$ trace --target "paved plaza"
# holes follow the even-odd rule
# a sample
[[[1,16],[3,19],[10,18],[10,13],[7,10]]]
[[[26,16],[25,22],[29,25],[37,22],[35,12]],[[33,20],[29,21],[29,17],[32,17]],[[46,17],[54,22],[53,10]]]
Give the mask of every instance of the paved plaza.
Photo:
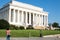
[[[54,37],[40,37],[42,38],[38,37],[34,37],[24,38],[13,38],[13,37],[9,39],[14,40],[60,40],[60,38]],[[0,38],[0,40],[6,40],[6,38]]]

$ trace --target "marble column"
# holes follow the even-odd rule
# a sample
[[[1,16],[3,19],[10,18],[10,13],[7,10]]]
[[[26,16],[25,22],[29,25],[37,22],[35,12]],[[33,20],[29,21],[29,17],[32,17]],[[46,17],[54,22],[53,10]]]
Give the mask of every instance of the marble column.
[[[41,20],[42,21],[41,25],[43,26],[43,15],[40,17],[42,17]]]
[[[42,27],[42,15],[40,15],[40,24]]]
[[[9,7],[9,24],[11,21],[11,9]]]
[[[21,22],[22,20],[22,26],[23,24],[23,19],[24,15],[23,17],[23,12],[22,10],[22,15],[21,20],[22,18]]]
[[[14,22],[14,9],[11,9],[10,14],[11,14],[10,17],[11,21],[9,22]]]
[[[27,26],[27,20],[28,22],[27,17],[27,11],[26,14],[26,22],[25,20]]]
[[[13,9],[13,16],[14,14],[13,18],[14,24],[15,22],[16,18],[15,20],[16,16],[15,18],[16,14],[15,13],[15,9]]]
[[[20,9],[19,13],[20,17],[20,24],[22,22],[22,18],[21,20],[22,16],[22,11]]]
[[[40,14],[39,15],[39,26],[41,25],[41,21],[40,23],[41,19]]]
[[[46,16],[44,14],[44,26],[46,26]]]
[[[21,14],[19,9],[19,23],[21,23]]]
[[[40,23],[40,17],[38,13],[38,27]]]
[[[29,13],[29,23],[31,26],[31,13]]]
[[[36,19],[36,24],[35,24],[37,27],[37,15],[36,13],[36,17],[35,21]]]
[[[34,25],[34,12],[33,14],[33,27]]]
[[[18,18],[18,22],[19,24],[20,20],[19,9],[17,14],[18,14],[17,20]]]

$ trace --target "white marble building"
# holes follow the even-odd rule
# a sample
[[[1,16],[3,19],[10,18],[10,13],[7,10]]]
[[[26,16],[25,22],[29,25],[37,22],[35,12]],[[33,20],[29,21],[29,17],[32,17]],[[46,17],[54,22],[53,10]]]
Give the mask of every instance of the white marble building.
[[[14,0],[9,3],[5,5],[1,8],[0,9],[0,19],[2,19],[7,20],[10,24],[18,26],[25,26],[25,29],[28,25],[32,25],[34,27],[38,26],[41,27],[41,26],[44,27],[48,26],[48,12],[45,12],[43,9],[43,8],[38,7],[28,4],[20,2]]]

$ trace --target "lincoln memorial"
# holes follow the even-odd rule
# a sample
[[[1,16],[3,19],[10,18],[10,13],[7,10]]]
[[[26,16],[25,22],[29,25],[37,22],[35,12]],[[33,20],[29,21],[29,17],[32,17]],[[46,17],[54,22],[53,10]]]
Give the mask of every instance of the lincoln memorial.
[[[44,11],[43,8],[38,7],[25,3],[19,2],[14,0],[10,2],[2,6],[4,7],[0,8],[0,19],[2,19],[6,20],[12,25],[19,26],[17,27],[22,26],[26,27],[25,28],[29,26],[30,25],[34,27],[35,29],[39,29],[40,27],[44,28],[42,27],[47,27],[48,25],[48,12]]]

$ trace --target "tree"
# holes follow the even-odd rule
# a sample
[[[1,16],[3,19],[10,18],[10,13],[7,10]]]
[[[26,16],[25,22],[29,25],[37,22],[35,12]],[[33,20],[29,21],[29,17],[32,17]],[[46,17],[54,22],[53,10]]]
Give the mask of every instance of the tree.
[[[54,27],[59,27],[59,24],[56,22],[55,22],[51,25]]]
[[[49,25],[48,23],[49,27],[53,24],[49,23]]]
[[[5,29],[10,27],[9,23],[5,20],[3,19],[1,19],[0,22],[0,29]]]

